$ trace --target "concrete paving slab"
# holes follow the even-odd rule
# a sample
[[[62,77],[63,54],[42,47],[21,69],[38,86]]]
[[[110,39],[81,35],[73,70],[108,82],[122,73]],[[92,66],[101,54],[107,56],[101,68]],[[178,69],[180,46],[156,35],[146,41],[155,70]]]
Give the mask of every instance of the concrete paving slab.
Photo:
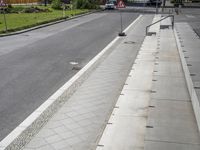
[[[149,103],[150,97],[150,92],[147,92],[135,90],[125,90],[125,89],[121,92],[124,94],[120,96],[116,104],[117,108],[119,105],[120,109],[115,109],[115,114],[117,114],[119,116],[123,115],[130,116],[140,117],[145,116],[143,117],[147,116],[147,111]]]
[[[174,128],[178,128],[187,130],[191,130],[191,126],[193,126],[191,134],[195,135],[199,138],[197,135],[198,135],[198,129],[196,123],[196,122],[193,111],[191,102],[187,102],[168,100],[160,100],[152,99],[150,103],[151,106],[155,106],[154,108],[150,109],[149,108],[149,112],[148,117],[149,117],[147,125],[148,124],[154,126],[155,128],[158,126],[162,126],[170,129]],[[172,121],[172,117],[174,120],[176,121]]]
[[[185,79],[183,78],[176,77],[158,76],[154,76],[153,80],[154,79],[157,80],[152,86],[152,91],[155,91],[155,93],[152,93],[152,98],[157,99],[168,99],[184,101],[189,101],[190,99],[185,81]]]
[[[141,90],[145,89],[146,90],[150,90],[152,85],[151,84],[152,80],[152,76],[147,76],[139,74],[141,75],[139,75],[138,73],[137,77],[135,74],[132,78],[128,78],[126,82],[127,85],[125,85],[124,89]],[[142,75],[143,80],[140,80],[141,78]]]
[[[168,143],[173,143],[171,142],[177,143],[194,144],[200,144],[199,140],[200,139],[196,137],[198,136],[193,136],[195,135],[190,133],[192,132],[193,134],[194,130],[190,128],[191,129],[186,130],[182,128],[173,128],[162,126],[158,126],[152,129],[147,129],[146,131],[146,135],[145,140],[158,141],[164,141]]]
[[[96,150],[132,150],[132,149],[136,150],[140,150],[144,149],[144,139],[145,129],[147,118],[147,111],[149,106],[150,94],[150,90],[152,82],[152,74],[154,66],[155,56],[152,52],[144,51],[144,49],[148,49],[148,45],[151,45],[151,51],[155,51],[157,46],[154,42],[152,45],[149,43],[150,37],[144,39],[143,46],[138,54],[137,58],[128,76],[121,94],[118,100],[106,127],[99,143]],[[152,37],[152,39],[156,44],[155,38],[156,37]]]
[[[197,125],[196,119],[195,119],[192,105],[183,72],[179,55],[172,30],[168,32],[166,28],[166,30],[161,30],[159,39],[160,43],[159,48],[159,54],[155,57],[162,56],[163,59],[164,57],[164,61],[158,58],[154,69],[154,73],[152,89],[151,99],[149,111],[148,116],[147,127],[145,139],[145,150],[157,150],[164,149],[168,150],[183,149],[188,149],[195,150],[200,148],[200,138]],[[171,41],[172,46],[168,46],[167,43],[162,40]],[[176,75],[178,76],[173,76],[172,74]]]
[[[155,70],[159,70],[159,72],[154,72],[155,75],[169,76],[180,77],[184,77],[182,71],[183,71],[180,62],[172,61],[163,61],[160,59],[156,61],[158,65],[155,65],[154,71]]]
[[[155,57],[154,53],[148,53],[142,52],[144,53],[140,53],[137,57],[137,59],[141,60],[152,61],[156,58]]]
[[[200,57],[200,53],[198,52],[199,53],[192,52],[192,54],[190,53],[185,53],[184,56],[186,59],[186,61],[187,63],[192,65],[194,61],[194,63],[199,63],[200,62],[199,57]],[[199,69],[198,68],[198,70],[199,70]]]
[[[134,66],[133,67],[129,74],[131,76],[137,76],[142,73],[145,77],[146,76],[152,75],[154,67],[154,61],[145,61],[139,60],[137,59]],[[137,71],[137,72],[135,71],[136,69]],[[149,71],[150,70],[152,71]]]
[[[119,117],[121,116],[116,116],[111,125],[107,125],[106,130],[105,128],[104,134],[101,139],[102,139],[99,144],[100,146],[98,146],[96,150],[128,150],[132,149],[137,150],[141,150],[144,146],[144,135],[145,133],[144,128],[146,125],[146,118],[142,117],[135,117],[127,116]],[[103,146],[102,148],[101,146],[102,144]]]
[[[200,145],[190,144],[186,143],[188,144],[180,143],[173,143],[158,141],[145,141],[145,150],[162,150],[160,149],[165,150],[198,150],[200,149]]]
[[[198,125],[199,130],[200,128],[200,123],[199,119],[200,113],[199,101],[200,101],[198,88],[199,86],[200,77],[199,72],[200,68],[199,67],[199,57],[200,55],[199,50],[200,44],[200,40],[198,36],[194,31],[192,27],[187,23],[181,22],[182,23],[178,23],[175,25],[176,29],[175,32],[177,44],[179,48],[179,51],[181,56],[181,60],[183,64],[184,71],[186,78],[187,83],[193,106],[193,107]]]

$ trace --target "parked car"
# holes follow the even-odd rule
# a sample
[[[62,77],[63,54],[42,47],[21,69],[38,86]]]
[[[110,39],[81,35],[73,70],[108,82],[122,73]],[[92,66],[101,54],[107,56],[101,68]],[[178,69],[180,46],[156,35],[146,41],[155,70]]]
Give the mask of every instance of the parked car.
[[[113,1],[108,1],[107,3],[106,1],[105,8],[106,9],[115,9],[116,6],[115,5]]]
[[[147,3],[148,6],[156,6],[156,4],[157,2],[159,7],[160,7],[162,3],[162,0],[148,0]]]

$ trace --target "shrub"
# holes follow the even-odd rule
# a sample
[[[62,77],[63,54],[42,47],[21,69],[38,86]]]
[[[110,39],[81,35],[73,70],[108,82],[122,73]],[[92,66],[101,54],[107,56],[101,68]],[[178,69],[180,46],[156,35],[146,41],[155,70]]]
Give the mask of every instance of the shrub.
[[[73,3],[74,8],[79,9],[97,9],[98,7],[98,5],[97,0],[74,0]]]
[[[38,7],[26,7],[28,6],[24,7],[23,6],[19,6],[11,7],[13,6],[8,6],[6,10],[6,13],[30,13],[45,12],[49,12],[51,11],[47,8],[43,9]]]
[[[61,5],[62,7],[61,0],[52,0],[52,8],[54,9],[58,9],[58,10],[62,9]]]

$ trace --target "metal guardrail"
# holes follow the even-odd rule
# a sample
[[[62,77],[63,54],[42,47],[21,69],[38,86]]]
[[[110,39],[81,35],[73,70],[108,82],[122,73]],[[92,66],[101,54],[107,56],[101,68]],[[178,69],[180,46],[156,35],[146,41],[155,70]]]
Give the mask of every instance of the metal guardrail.
[[[147,26],[146,27],[146,36],[148,32],[148,28],[153,25],[159,22],[161,22],[161,21],[166,19],[167,18],[171,17],[172,19],[172,28],[174,28],[174,15],[169,15],[165,17]]]

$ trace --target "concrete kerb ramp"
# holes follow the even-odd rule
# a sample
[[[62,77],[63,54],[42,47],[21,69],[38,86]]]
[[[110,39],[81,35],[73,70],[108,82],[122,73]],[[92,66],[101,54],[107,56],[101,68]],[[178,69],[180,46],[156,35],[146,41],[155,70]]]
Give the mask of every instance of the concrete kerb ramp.
[[[78,88],[88,77],[93,70],[113,51],[112,46],[121,40],[123,38],[117,37],[108,45],[96,56],[83,68],[74,76],[57,91],[38,108],[28,117],[17,127],[6,137],[0,142],[0,150],[12,150],[12,149],[16,150],[20,149],[31,140],[31,139],[48,121],[55,112],[69,99]],[[123,32],[127,32],[130,28],[132,26],[143,16],[141,14],[137,19],[132,22]]]
[[[197,123],[199,131],[200,131],[200,105],[199,101],[200,101],[198,97],[197,92],[195,88],[195,86],[191,76],[193,75],[190,71],[188,67],[188,65],[186,61],[186,58],[184,54],[183,46],[181,42],[181,38],[176,28],[174,28],[174,32],[179,53],[181,60],[182,65],[183,67],[184,73],[186,80],[187,85],[191,99],[193,108]],[[191,35],[188,35],[190,38],[192,34],[195,34],[191,27],[188,28],[191,28]],[[200,45],[200,41],[199,39],[199,43]]]

